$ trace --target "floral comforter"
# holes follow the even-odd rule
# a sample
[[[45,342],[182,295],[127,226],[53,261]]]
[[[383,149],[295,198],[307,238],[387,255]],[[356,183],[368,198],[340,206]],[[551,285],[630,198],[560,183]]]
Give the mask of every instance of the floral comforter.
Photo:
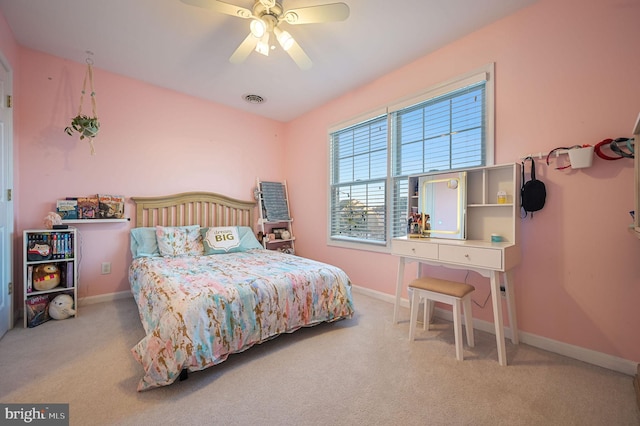
[[[230,354],[239,352],[285,332],[293,332],[301,327],[352,317],[353,305],[350,282],[346,274],[337,267],[292,255],[260,249],[236,253],[169,258],[165,257],[134,258],[129,273],[129,279],[146,335],[132,350],[133,355],[143,366],[145,373],[138,386],[139,391],[173,383],[179,376],[182,370],[197,371],[225,361]]]

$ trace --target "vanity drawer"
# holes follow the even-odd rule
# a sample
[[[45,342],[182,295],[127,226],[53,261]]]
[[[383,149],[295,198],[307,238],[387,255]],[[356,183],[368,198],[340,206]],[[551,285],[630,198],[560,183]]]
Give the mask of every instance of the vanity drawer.
[[[392,240],[392,253],[396,255],[418,258],[436,260],[438,259],[438,244],[425,241],[397,240]]]
[[[502,270],[502,251],[497,249],[457,246],[441,244],[439,248],[439,260],[445,262],[450,262],[465,265],[481,267]]]

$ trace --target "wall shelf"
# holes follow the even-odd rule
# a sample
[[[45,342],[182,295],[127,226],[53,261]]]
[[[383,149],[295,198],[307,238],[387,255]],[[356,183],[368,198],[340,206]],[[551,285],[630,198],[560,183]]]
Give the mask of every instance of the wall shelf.
[[[130,218],[123,218],[121,219],[72,219],[62,220],[62,224],[86,224],[107,223],[122,223],[130,221]]]
[[[478,207],[494,207],[507,208],[511,208],[513,207],[513,203],[505,203],[499,204],[495,203],[493,204],[467,204],[468,209],[469,208]]]

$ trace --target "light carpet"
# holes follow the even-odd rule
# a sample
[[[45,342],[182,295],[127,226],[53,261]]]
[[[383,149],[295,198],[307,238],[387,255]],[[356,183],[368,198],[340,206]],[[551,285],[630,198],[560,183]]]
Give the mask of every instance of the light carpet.
[[[201,372],[191,373],[188,380],[140,393],[135,388],[143,373],[129,351],[144,335],[133,298],[81,307],[78,318],[49,322],[32,329],[14,328],[0,340],[0,401],[7,403],[70,403],[70,425],[478,425],[640,425],[640,413],[636,404],[632,377],[525,345],[514,345],[507,341],[508,367],[498,366],[494,335],[475,330],[476,348],[465,347],[465,361],[456,361],[451,323],[437,319],[431,332],[418,329],[416,342],[408,342],[408,322],[392,325],[393,305],[359,293],[354,293],[356,313],[353,319],[298,330],[232,356],[224,363]],[[408,319],[408,309],[402,309],[402,317]]]

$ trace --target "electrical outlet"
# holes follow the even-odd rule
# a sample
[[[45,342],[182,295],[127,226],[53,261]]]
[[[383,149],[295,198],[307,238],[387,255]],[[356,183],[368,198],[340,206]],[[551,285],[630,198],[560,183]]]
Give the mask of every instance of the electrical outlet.
[[[111,272],[111,263],[109,262],[103,262],[101,266],[101,273],[104,274],[110,274]]]

